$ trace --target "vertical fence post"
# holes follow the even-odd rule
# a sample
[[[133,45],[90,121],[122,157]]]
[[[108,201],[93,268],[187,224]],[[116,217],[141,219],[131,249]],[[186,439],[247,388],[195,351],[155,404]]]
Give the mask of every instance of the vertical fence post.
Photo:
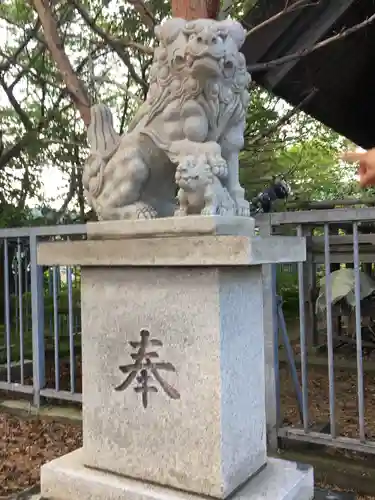
[[[5,341],[7,364],[7,382],[10,383],[11,381],[11,331],[10,301],[9,278],[9,254],[8,241],[5,237],[4,242],[4,288],[5,304],[4,302],[5,310]]]
[[[265,390],[267,439],[269,451],[277,451],[278,446],[277,431],[279,418],[278,413],[279,396],[278,392],[278,380],[279,376],[278,363],[278,344],[277,340],[278,336],[276,288],[275,270],[272,265],[264,265],[262,268],[263,292],[263,308],[264,312],[263,321],[265,357]],[[261,236],[270,236],[272,231],[271,222],[271,217],[268,215],[257,221],[258,228]]]
[[[335,400],[335,386],[334,363],[333,336],[332,309],[332,289],[330,243],[330,236],[332,233],[331,229],[328,223],[324,223],[324,252],[325,274],[325,284],[326,306],[327,338],[328,362],[329,394],[330,420],[330,432],[332,438],[336,438]]]
[[[304,263],[300,261],[297,265],[298,269],[298,282],[299,304],[300,335],[301,366],[302,396],[302,398],[303,427],[306,434],[309,430],[308,397],[308,360],[306,336],[305,297],[305,286]],[[304,233],[303,230],[303,226],[299,224],[297,227],[297,236],[302,237]]]
[[[18,305],[19,313],[18,317],[19,323],[19,338],[20,360],[20,378],[21,384],[24,384],[24,322],[23,287],[23,282],[22,263],[23,257],[20,238],[17,238],[17,266],[18,288]]]
[[[361,304],[361,268],[359,248],[359,238],[358,223],[353,223],[353,254],[355,281],[355,311],[356,333],[357,366],[358,407],[360,441],[366,442],[365,421],[365,395],[364,380],[363,363],[362,340],[362,327]]]
[[[59,316],[59,296],[60,292],[59,285],[60,267],[54,266],[52,274],[53,278],[53,319],[54,325],[53,329],[54,335],[54,357],[55,379],[55,390],[58,391],[60,390],[60,374],[59,351],[59,337],[60,333]]]
[[[34,399],[34,405],[40,407],[40,391],[45,385],[45,360],[44,337],[44,297],[43,268],[37,264],[37,236],[33,232],[30,236],[30,256],[31,278],[31,297],[32,319],[32,339],[33,361],[33,377]]]
[[[310,242],[313,235],[313,228],[306,226],[302,226],[302,236],[306,237],[307,249],[307,256],[306,261],[303,265],[304,281],[305,320],[306,338],[307,346],[310,348],[317,345],[316,332],[317,334],[315,307],[314,298],[314,294],[316,287],[316,275],[314,267],[312,250],[310,246]]]

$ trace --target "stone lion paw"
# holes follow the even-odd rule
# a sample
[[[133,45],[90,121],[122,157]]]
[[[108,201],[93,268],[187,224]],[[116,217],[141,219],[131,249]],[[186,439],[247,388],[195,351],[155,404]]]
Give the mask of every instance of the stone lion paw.
[[[187,212],[186,210],[181,208],[177,208],[174,213],[175,218],[176,217],[180,217],[187,216]]]
[[[201,215],[209,216],[213,216],[218,214],[218,210],[216,206],[212,205],[208,205],[204,207],[201,212]]]
[[[245,217],[249,217],[251,216],[250,207],[250,203],[244,199],[239,199],[241,200],[236,200],[236,215],[238,216]]]
[[[225,216],[230,216],[235,215],[235,210],[228,207],[222,206],[221,206],[218,212],[218,215]]]
[[[149,205],[140,202],[136,204],[136,213],[137,219],[152,219],[157,218],[157,213],[155,209]]]
[[[228,175],[228,169],[227,162],[223,159],[221,155],[213,155],[207,154],[207,161],[210,166],[211,166],[212,172],[216,177],[223,179],[227,177]]]

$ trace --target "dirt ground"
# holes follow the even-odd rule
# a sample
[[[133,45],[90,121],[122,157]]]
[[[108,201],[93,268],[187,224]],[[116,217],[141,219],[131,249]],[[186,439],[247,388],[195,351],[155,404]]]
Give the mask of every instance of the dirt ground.
[[[40,475],[40,467],[45,463],[80,447],[82,442],[82,429],[77,423],[54,422],[49,419],[38,419],[34,417],[24,418],[0,412],[0,498],[23,490],[38,483]],[[60,390],[70,391],[70,365],[68,360],[60,362]],[[47,356],[46,363],[46,387],[55,388],[54,360]],[[77,392],[81,392],[81,366],[79,356],[76,358],[75,388]],[[21,395],[13,393],[2,393],[0,398],[17,399]],[[26,384],[32,384],[32,377],[28,377],[25,381]],[[60,404],[57,400],[49,400],[49,404]]]
[[[356,371],[335,368],[334,373],[335,401],[335,417],[338,435],[354,438],[359,438],[358,399],[358,383]],[[329,403],[329,383],[327,366],[308,366],[309,421],[311,425],[328,424],[330,416]],[[280,370],[280,381],[281,409],[285,425],[298,425],[300,420],[294,387],[289,366],[282,364]],[[365,426],[367,440],[375,440],[375,371],[364,373]],[[355,352],[340,351],[335,355],[335,359],[355,360]],[[365,355],[364,360],[369,361],[374,354]],[[299,346],[297,345],[294,350],[299,354]],[[300,372],[298,367],[299,377]]]
[[[22,418],[4,413],[0,413],[0,497],[9,495],[23,490],[38,483],[40,474],[40,465],[69,452],[81,446],[82,434],[80,426],[64,423],[53,422],[49,420],[30,418]]]
[[[335,401],[335,412],[336,430],[338,435],[353,438],[359,438],[358,398],[357,394],[358,384],[356,372],[344,369],[334,369]],[[319,427],[329,423],[330,414],[329,405],[329,383],[327,366],[308,366],[308,393],[309,421],[310,425]],[[281,413],[285,426],[297,426],[301,425],[294,387],[289,366],[281,363],[280,372],[280,397]],[[364,373],[365,424],[366,439],[375,440],[375,372]],[[339,449],[332,448],[328,448],[328,453],[334,456],[345,456],[352,459],[354,454],[356,460],[369,460],[366,456]],[[335,359],[355,360],[355,351],[343,351],[335,352]],[[375,496],[357,496],[357,500],[375,500]],[[321,487],[339,490],[338,485],[325,484]],[[373,358],[373,353],[364,356],[364,360],[369,361]],[[299,355],[299,346],[295,344],[294,349],[296,355]],[[301,377],[300,369],[297,368],[299,378]]]

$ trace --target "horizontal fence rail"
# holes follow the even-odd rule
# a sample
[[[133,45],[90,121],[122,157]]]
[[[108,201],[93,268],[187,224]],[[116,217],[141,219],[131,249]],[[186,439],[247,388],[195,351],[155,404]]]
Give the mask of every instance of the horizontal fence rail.
[[[323,445],[364,453],[375,454],[375,418],[373,396],[375,392],[375,208],[356,209],[352,208],[318,211],[274,213],[257,217],[258,225],[270,234],[283,234],[305,236],[307,244],[307,261],[288,269],[277,265],[271,274],[275,281],[274,286],[287,313],[295,291],[296,297],[296,307],[293,313],[298,316],[298,324],[289,316],[285,322],[283,312],[275,318],[275,310],[271,306],[265,311],[265,325],[272,325],[270,330],[265,332],[266,339],[273,337],[273,344],[266,343],[266,364],[273,360],[273,371],[278,391],[274,398],[276,409],[267,408],[267,425],[269,441],[275,443],[273,433],[279,438]],[[291,380],[287,389],[284,382],[287,378]],[[274,321],[267,320],[273,314]],[[271,356],[271,350],[279,354]],[[272,302],[270,297],[265,304]],[[272,369],[268,366],[266,373]]]
[[[81,389],[80,374],[76,371],[80,364],[81,328],[80,297],[80,267],[56,267],[50,268],[37,265],[37,246],[39,241],[56,241],[86,238],[86,225],[60,225],[62,226],[0,229],[0,246],[2,258],[2,276],[0,276],[0,317],[0,390],[30,394],[35,405],[40,406],[41,397],[71,401],[81,401]]]

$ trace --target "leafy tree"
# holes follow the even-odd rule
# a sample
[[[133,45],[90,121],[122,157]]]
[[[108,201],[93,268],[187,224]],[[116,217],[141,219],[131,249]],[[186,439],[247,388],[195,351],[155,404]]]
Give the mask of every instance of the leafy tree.
[[[354,176],[355,168],[344,166],[338,161],[338,152],[349,146],[349,141],[301,112],[294,113],[292,108],[259,88],[253,88],[252,99],[248,112],[244,149],[241,154],[242,180],[250,199],[273,182],[274,177],[284,176],[291,187],[295,201],[303,202],[313,200],[335,199],[353,195],[360,195]]]

